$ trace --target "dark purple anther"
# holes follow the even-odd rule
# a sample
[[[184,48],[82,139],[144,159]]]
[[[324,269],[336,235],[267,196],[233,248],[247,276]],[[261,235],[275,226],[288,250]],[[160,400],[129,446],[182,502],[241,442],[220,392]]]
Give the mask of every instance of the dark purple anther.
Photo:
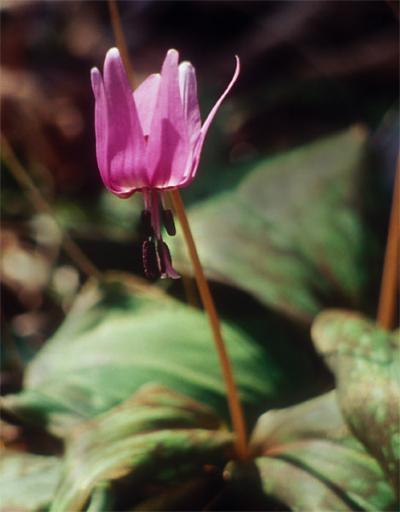
[[[142,245],[142,253],[144,273],[147,278],[152,280],[159,278],[161,274],[160,272],[156,247],[153,241],[145,240]]]
[[[170,236],[175,236],[176,234],[176,229],[172,212],[170,209],[162,209],[162,220],[167,232]]]

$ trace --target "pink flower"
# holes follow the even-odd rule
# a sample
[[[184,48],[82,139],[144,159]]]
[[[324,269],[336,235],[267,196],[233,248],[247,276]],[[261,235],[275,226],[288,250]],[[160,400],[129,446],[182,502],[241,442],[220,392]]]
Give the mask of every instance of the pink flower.
[[[188,61],[178,64],[179,54],[174,48],[167,52],[160,74],[151,74],[133,93],[118,50],[113,48],[107,52],[104,65],[103,78],[98,68],[93,68],[91,74],[95,103],[96,154],[101,177],[106,187],[119,197],[126,198],[138,191],[143,192],[145,204],[143,218],[147,231],[147,239],[143,245],[144,272],[150,277],[179,277],[172,267],[168,249],[161,236],[160,208],[162,221],[170,235],[175,233],[171,212],[163,207],[162,191],[186,186],[194,179],[206,133],[219,107],[238,77],[239,71],[239,60],[236,56],[236,68],[232,79],[202,125],[198,102],[195,69]]]

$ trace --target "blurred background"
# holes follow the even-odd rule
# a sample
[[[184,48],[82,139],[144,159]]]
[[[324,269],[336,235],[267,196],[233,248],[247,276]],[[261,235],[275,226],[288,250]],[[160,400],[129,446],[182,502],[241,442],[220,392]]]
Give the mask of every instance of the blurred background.
[[[235,53],[241,57],[241,76],[209,132],[196,181],[183,194],[189,209],[234,187],[260,163],[287,153],[292,149],[349,129],[368,143],[367,159],[374,169],[357,189],[367,208],[366,217],[374,235],[373,249],[363,262],[366,282],[353,303],[373,317],[376,307],[398,145],[398,6],[396,2],[374,1],[143,1],[118,2],[137,82],[159,69],[167,49],[178,48],[182,59],[191,61],[196,66],[203,119],[233,74]],[[2,0],[1,5],[1,35],[2,225],[1,246],[2,325],[4,345],[2,388],[4,393],[20,390],[24,366],[59,325],[67,313],[88,273],[113,269],[142,276],[140,250],[141,234],[137,224],[142,199],[119,200],[104,190],[96,166],[93,114],[94,103],[89,78],[91,66],[101,67],[107,50],[115,44],[106,1],[46,1]],[[223,314],[234,316],[244,308],[268,316],[270,323],[289,310],[289,323],[299,316],[271,299],[269,313],[264,313],[259,293],[222,276],[210,263],[216,297]],[[319,162],[323,167],[346,155],[348,139],[338,139]],[[64,249],[58,224],[69,234],[91,263],[76,254],[75,247]],[[350,305],[337,289],[324,305]],[[182,283],[161,283],[178,297],[183,296]],[[293,168],[309,165],[299,157],[291,163]],[[286,188],[289,197],[296,193],[297,184]],[[285,204],[285,185],[278,200]],[[290,223],[296,226],[295,210]],[[246,245],[246,227],[241,231]],[[302,328],[310,324],[307,316]]]

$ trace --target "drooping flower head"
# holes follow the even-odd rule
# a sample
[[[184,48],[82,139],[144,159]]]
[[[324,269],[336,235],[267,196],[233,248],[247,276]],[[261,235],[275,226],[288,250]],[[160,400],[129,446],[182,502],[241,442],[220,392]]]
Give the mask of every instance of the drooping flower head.
[[[149,277],[179,277],[172,266],[168,249],[162,238],[161,232],[163,224],[170,235],[176,234],[171,212],[165,208],[161,191],[187,186],[195,177],[206,133],[219,107],[238,77],[239,71],[239,60],[236,56],[236,68],[231,81],[202,124],[199,110],[195,69],[190,62],[179,62],[178,52],[172,49],[167,52],[160,74],[151,74],[133,93],[117,47],[107,51],[102,77],[97,67],[91,70],[92,87],[95,97],[95,121],[97,162],[103,182],[110,191],[121,198],[126,198],[138,191],[143,192],[145,207],[142,217],[147,238],[143,245],[143,257],[145,273]]]

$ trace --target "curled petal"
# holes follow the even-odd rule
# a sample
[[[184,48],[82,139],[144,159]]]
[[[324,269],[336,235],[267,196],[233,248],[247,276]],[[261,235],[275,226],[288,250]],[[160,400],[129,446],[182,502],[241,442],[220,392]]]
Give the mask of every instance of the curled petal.
[[[223,93],[217,101],[214,106],[209,113],[204,123],[201,128],[200,135],[196,142],[196,145],[193,151],[191,168],[185,182],[181,183],[180,186],[187,185],[193,179],[196,173],[200,158],[202,147],[209,127],[222,103],[230,91],[237,79],[240,71],[240,61],[238,56],[235,56],[236,61],[236,65],[234,73],[232,79]]]
[[[210,125],[215,115],[222,103],[225,98],[230,91],[237,79],[240,71],[240,61],[238,56],[235,56],[236,61],[236,65],[233,77],[227,87],[214,106],[208,115],[201,129],[202,134],[202,138],[204,139]]]
[[[148,181],[151,187],[160,188],[160,189],[175,186],[180,182],[185,171],[190,153],[188,135],[179,86],[178,61],[178,52],[174,50],[169,50],[162,66],[161,79],[147,146],[147,163]]]
[[[161,78],[161,74],[152,74],[143,81],[138,88],[134,91],[133,95],[142,129],[145,136],[149,135],[152,121],[156,105]]]

